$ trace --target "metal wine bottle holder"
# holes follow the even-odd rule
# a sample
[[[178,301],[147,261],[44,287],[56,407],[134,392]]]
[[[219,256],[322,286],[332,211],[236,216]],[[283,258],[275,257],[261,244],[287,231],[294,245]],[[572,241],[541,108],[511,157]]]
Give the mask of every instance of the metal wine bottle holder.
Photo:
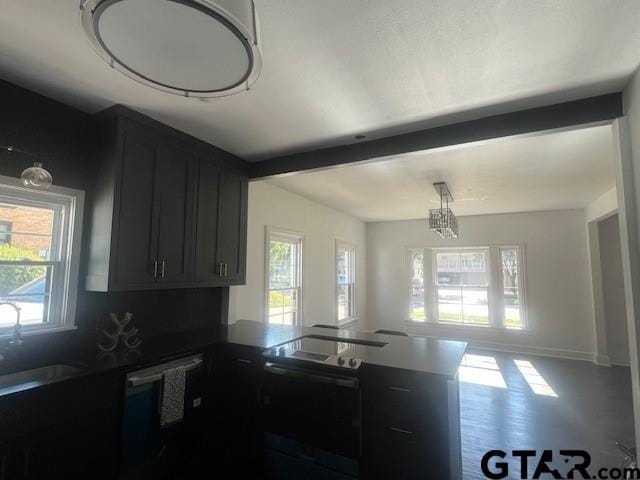
[[[103,352],[114,352],[119,346],[123,346],[127,349],[137,349],[143,341],[135,336],[140,332],[133,325],[129,326],[133,316],[133,313],[127,312],[121,321],[115,313],[111,313],[110,317],[115,327],[115,331],[112,333],[102,329],[102,334],[108,339],[109,343],[105,344],[98,342],[98,348]]]

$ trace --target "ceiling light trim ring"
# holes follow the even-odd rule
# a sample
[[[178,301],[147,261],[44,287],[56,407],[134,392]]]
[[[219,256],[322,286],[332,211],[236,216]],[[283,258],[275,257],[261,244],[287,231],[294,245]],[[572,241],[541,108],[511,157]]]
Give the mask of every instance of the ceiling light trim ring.
[[[101,16],[107,8],[125,0],[82,0],[80,5],[82,25],[94,49],[110,66],[138,82],[159,90],[187,97],[202,98],[228,96],[247,90],[259,78],[261,71],[261,54],[258,43],[258,21],[253,0],[251,0],[253,19],[252,32],[242,32],[247,29],[241,24],[229,13],[220,11],[215,5],[205,0],[165,0],[193,8],[211,17],[223,25],[236,36],[245,49],[248,59],[248,68],[240,80],[226,87],[208,90],[188,89],[163,83],[152,79],[134,69],[118,59],[103,41],[99,34],[98,24]]]

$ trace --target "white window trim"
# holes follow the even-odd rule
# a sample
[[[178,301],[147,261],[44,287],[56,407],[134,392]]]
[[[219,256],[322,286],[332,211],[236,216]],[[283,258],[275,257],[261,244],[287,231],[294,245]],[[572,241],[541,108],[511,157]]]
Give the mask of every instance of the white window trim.
[[[406,289],[405,287],[406,296],[404,318],[407,318],[406,322],[417,325],[426,325],[432,317],[430,310],[431,304],[426,301],[430,293],[430,289],[426,281],[427,273],[426,269],[425,256],[430,249],[423,247],[407,247],[405,250],[405,267],[404,276],[406,283]],[[423,267],[424,297],[425,319],[424,321],[413,319],[411,317],[411,312],[412,290],[413,286],[411,280],[412,267],[411,254],[414,251],[423,251]]]
[[[63,286],[52,301],[59,305],[60,317],[57,321],[46,324],[32,325],[23,325],[21,331],[23,335],[29,335],[76,329],[75,320],[78,288],[84,205],[85,195],[83,191],[53,185],[48,190],[38,190],[26,187],[22,184],[21,180],[13,177],[0,176],[0,195],[7,197],[15,196],[19,199],[38,204],[48,205],[46,199],[50,198],[53,204],[63,204],[67,211],[69,216],[68,222],[63,223],[62,241],[59,242],[60,248],[60,263],[62,270],[60,276]],[[11,337],[12,331],[1,334],[0,338]]]
[[[342,327],[357,321],[358,317],[357,298],[358,300],[357,285],[357,250],[355,244],[337,239],[335,241],[334,267],[335,297],[335,308],[334,308],[337,327],[338,326]],[[340,249],[345,250],[350,250],[354,253],[352,255],[351,266],[353,278],[353,303],[352,310],[353,314],[351,316],[341,320],[338,319],[338,290],[337,267],[337,254]]]
[[[452,247],[435,247],[413,246],[405,248],[404,274],[406,298],[404,315],[406,319],[405,323],[412,326],[435,327],[444,329],[467,330],[475,331],[479,330],[521,335],[531,333],[531,326],[528,315],[526,271],[526,252],[524,243],[513,242],[484,245],[467,245]],[[442,251],[487,250],[489,263],[487,272],[489,285],[488,290],[491,297],[502,291],[501,261],[496,265],[493,260],[494,254],[500,255],[500,249],[516,248],[518,252],[518,259],[520,272],[518,284],[520,299],[521,328],[508,328],[503,325],[504,314],[502,310],[496,312],[496,302],[489,300],[489,325],[473,324],[439,321],[437,317],[437,290],[435,282],[435,253]],[[410,310],[412,285],[410,276],[411,270],[410,253],[416,250],[424,251],[424,260],[425,321],[412,319]],[[496,267],[500,274],[496,276],[494,272]]]
[[[504,249],[515,248],[517,252],[518,270],[518,286],[520,306],[520,311],[522,326],[520,329],[510,328],[503,326],[499,328],[509,331],[530,331],[530,327],[528,315],[527,301],[525,249],[525,243],[514,243],[512,244],[501,244],[495,246],[500,254],[500,250]],[[500,288],[503,289],[502,276],[500,274]],[[500,258],[500,269],[502,269],[502,264]]]
[[[304,267],[305,263],[304,259],[305,255],[305,234],[301,232],[269,225],[265,225],[265,232],[264,265],[264,283],[263,320],[265,324],[269,324],[269,294],[270,290],[269,286],[270,274],[270,239],[273,234],[285,237],[290,237],[300,243],[301,249],[299,261],[299,300],[297,322],[295,325],[304,325],[304,285],[305,271]]]
[[[429,254],[432,263],[431,267],[430,290],[431,295],[430,310],[432,315],[427,318],[427,323],[431,318],[431,323],[447,326],[452,325],[468,327],[488,327],[501,328],[494,324],[495,314],[493,310],[494,306],[491,298],[496,287],[493,284],[491,254],[492,247],[482,246],[476,247],[459,247],[434,248],[430,249]],[[474,252],[485,252],[487,261],[487,268],[486,272],[487,278],[487,285],[478,288],[487,288],[487,301],[489,324],[487,325],[440,320],[438,316],[438,290],[437,277],[436,254],[440,252],[460,252],[464,250]],[[427,252],[425,249],[425,258]]]

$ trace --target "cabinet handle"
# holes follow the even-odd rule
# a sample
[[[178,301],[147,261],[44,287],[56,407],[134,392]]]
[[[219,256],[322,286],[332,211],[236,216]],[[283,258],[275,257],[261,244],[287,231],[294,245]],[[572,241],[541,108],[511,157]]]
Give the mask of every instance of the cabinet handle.
[[[161,278],[165,279],[165,268],[166,264],[164,259],[161,263]]]
[[[225,262],[223,265],[224,265],[224,276],[226,277],[228,274],[228,266]]]
[[[407,388],[393,386],[389,386],[388,388],[391,392],[392,391],[407,393],[411,393],[411,390]]]
[[[395,427],[389,427],[390,430],[395,432],[400,433],[407,435],[413,435],[413,432],[409,430],[399,428]]]
[[[158,261],[156,260],[154,260],[154,268],[153,275],[154,279],[157,279],[158,273]]]
[[[224,264],[221,262],[217,264],[217,272],[216,272],[218,276],[223,276],[224,274],[223,272]]]

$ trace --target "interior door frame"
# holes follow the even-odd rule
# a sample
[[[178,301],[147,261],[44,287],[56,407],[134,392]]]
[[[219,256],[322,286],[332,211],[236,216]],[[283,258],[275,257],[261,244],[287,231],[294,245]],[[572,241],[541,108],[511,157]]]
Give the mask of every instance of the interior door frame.
[[[614,161],[614,170],[616,181],[620,235],[625,293],[625,302],[628,331],[633,404],[636,445],[640,445],[640,367],[639,363],[640,341],[640,276],[640,259],[639,226],[636,204],[636,196],[633,171],[633,161],[628,118],[624,116],[612,122]]]

